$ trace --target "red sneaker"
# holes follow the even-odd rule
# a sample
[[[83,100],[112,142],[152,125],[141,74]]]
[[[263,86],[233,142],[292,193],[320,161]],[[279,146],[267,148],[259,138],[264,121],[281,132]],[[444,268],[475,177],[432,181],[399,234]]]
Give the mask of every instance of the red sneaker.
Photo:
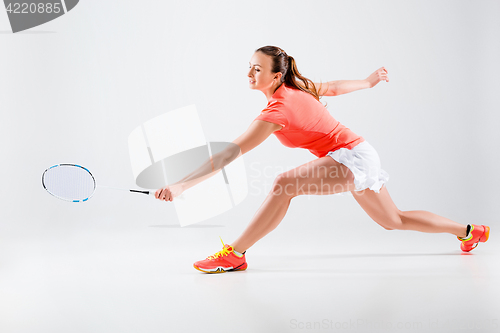
[[[230,271],[236,271],[247,270],[247,265],[244,253],[241,257],[240,257],[234,253],[232,246],[223,243],[221,239],[223,245],[223,249],[215,254],[210,256],[203,260],[195,262],[193,265],[195,269],[207,273],[224,273]]]
[[[479,242],[486,242],[489,237],[490,228],[488,226],[480,225],[471,225],[471,228],[468,237],[465,238],[457,237],[461,242],[461,250],[465,252],[469,252],[477,246]]]

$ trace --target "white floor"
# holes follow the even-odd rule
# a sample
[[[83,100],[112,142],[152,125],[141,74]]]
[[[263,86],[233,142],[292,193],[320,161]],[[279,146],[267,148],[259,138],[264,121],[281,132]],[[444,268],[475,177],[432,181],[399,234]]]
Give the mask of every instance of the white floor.
[[[97,228],[73,234],[42,235],[4,241],[0,246],[0,333],[72,332],[248,332],[498,332],[500,315],[499,261],[498,246],[492,241],[482,244],[469,255],[460,253],[456,239],[442,235],[424,235],[415,241],[415,234],[407,238],[408,232],[381,232],[382,238],[346,239],[340,235],[329,244],[316,244],[309,238],[300,244],[282,243],[278,250],[266,255],[281,234],[277,233],[247,253],[248,271],[213,275],[200,273],[193,268],[191,263],[219,250],[218,238],[206,235],[222,233],[225,228],[214,225],[183,227],[152,225],[138,230],[120,232]],[[427,239],[429,244],[418,244],[419,239]]]

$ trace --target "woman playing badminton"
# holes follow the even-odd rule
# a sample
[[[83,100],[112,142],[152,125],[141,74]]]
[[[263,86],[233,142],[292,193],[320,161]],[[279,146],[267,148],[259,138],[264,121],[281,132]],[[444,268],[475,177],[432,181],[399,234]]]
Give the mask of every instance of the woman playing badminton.
[[[476,247],[479,242],[485,242],[489,236],[489,227],[481,225],[463,225],[427,211],[402,211],[397,208],[384,185],[390,176],[383,170],[376,150],[362,137],[356,134],[333,118],[329,112],[319,101],[319,96],[334,96],[373,87],[381,81],[389,82],[388,73],[383,66],[364,80],[344,81],[333,81],[321,84],[313,82],[300,74],[293,58],[280,48],[273,46],[266,46],[256,50],[250,61],[250,68],[248,74],[250,88],[261,91],[267,97],[268,103],[266,107],[243,134],[233,141],[240,149],[239,156],[253,149],[273,133],[287,147],[308,149],[318,158],[277,176],[270,192],[243,233],[229,245],[223,243],[223,250],[193,264],[196,269],[209,273],[245,270],[247,266],[245,255],[246,250],[278,226],[284,217],[293,198],[300,195],[326,195],[350,191],[357,202],[373,220],[387,230],[412,230],[430,233],[451,233],[459,238],[461,250],[467,252]],[[173,201],[172,188],[166,187],[156,192],[156,198],[167,201]],[[217,172],[230,158],[213,158],[212,167]]]

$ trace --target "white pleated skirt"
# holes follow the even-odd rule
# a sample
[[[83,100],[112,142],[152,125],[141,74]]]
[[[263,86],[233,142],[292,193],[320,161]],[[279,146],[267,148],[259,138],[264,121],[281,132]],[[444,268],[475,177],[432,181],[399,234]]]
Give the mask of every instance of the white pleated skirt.
[[[381,164],[379,156],[375,149],[367,141],[363,141],[351,149],[342,148],[330,152],[326,155],[331,157],[336,161],[348,167],[354,175],[355,191],[361,191],[367,189],[369,189],[379,193],[381,188],[389,179],[389,174],[381,168]],[[350,192],[336,193],[338,195],[350,194]]]

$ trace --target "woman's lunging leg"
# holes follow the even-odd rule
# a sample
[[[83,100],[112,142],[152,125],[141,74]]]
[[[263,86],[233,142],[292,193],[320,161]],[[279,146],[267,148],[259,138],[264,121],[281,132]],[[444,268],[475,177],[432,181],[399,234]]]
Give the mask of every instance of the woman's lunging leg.
[[[245,251],[260,239],[276,228],[285,216],[291,201],[293,197],[284,194],[278,195],[272,192],[267,197],[252,219],[252,220],[243,233],[238,238],[238,239],[231,244],[235,250],[241,253]]]
[[[294,169],[288,171],[278,176],[275,181],[271,191],[243,233],[236,241],[231,244],[236,251],[241,252],[245,251],[263,237],[276,228],[285,216],[291,201],[295,197],[299,195],[325,195],[348,191],[354,189],[354,176],[348,168],[340,164],[330,157],[326,156],[304,164]]]
[[[465,237],[467,227],[447,218],[438,215],[427,211],[418,210],[416,211],[402,211],[401,217],[403,228],[406,230],[412,230],[429,233],[450,233],[460,237]]]
[[[392,200],[385,186],[381,186],[380,193],[376,193],[369,189],[357,192],[351,191],[355,199],[365,211],[372,219],[383,227],[390,230],[394,229],[401,230],[411,230],[429,233],[450,233],[460,237],[466,237],[467,226],[458,223],[449,219],[427,211],[418,210],[416,211],[402,211],[398,209]]]

